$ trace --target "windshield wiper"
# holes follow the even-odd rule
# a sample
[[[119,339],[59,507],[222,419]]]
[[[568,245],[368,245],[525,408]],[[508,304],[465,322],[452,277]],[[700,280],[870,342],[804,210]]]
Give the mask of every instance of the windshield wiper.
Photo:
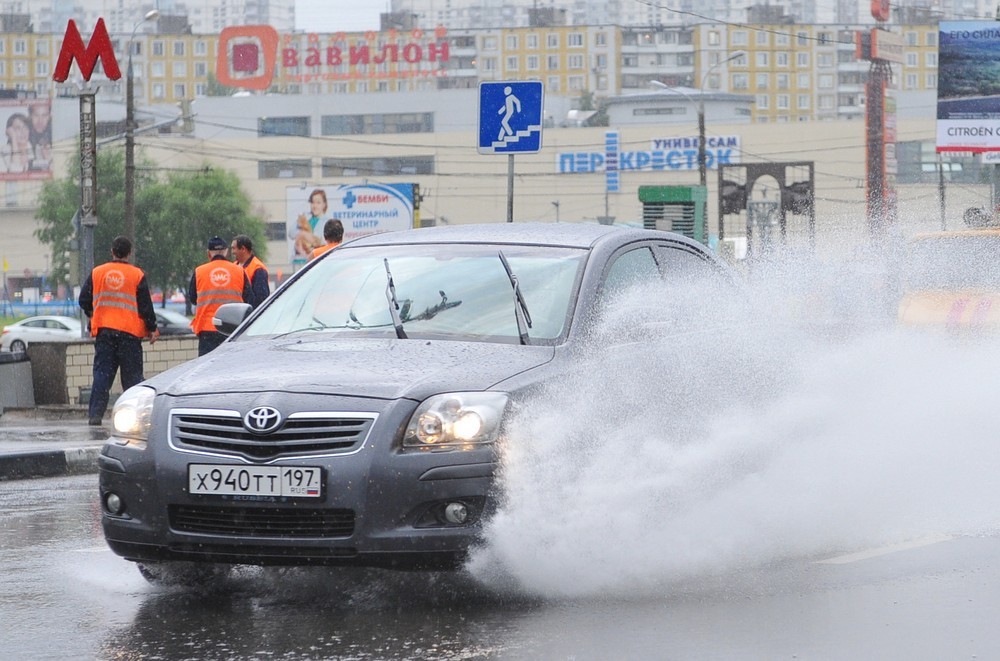
[[[390,314],[396,333],[398,339],[408,339],[404,330],[399,310],[401,310],[397,299],[393,278],[389,266],[387,258],[384,258],[384,264],[387,277],[386,297],[389,303]]]
[[[501,250],[498,254],[503,265],[514,292],[515,306],[515,315],[521,344],[524,345],[528,344],[528,328],[532,328],[532,323],[530,314],[520,288],[518,278],[513,272],[507,259]]]

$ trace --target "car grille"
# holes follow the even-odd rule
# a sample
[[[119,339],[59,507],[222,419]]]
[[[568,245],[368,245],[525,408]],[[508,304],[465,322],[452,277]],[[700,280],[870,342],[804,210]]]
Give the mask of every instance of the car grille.
[[[263,508],[173,505],[169,509],[170,527],[179,532],[231,536],[274,537],[281,538],[337,538],[350,537],[354,532],[355,516],[352,510],[338,509],[282,508],[267,507]]]
[[[172,440],[177,446],[243,456],[255,460],[269,460],[282,457],[322,454],[347,454],[362,446],[375,417],[346,416],[342,417],[298,415],[286,419],[280,429],[266,435],[253,434],[246,429],[240,417],[186,412],[172,415]]]

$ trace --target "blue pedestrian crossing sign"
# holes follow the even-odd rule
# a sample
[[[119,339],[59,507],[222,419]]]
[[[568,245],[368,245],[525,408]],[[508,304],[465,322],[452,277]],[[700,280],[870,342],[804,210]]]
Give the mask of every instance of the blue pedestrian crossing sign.
[[[541,81],[498,81],[480,83],[479,108],[479,135],[478,152],[485,154],[496,154],[531,153],[540,151],[542,131],[543,89]]]

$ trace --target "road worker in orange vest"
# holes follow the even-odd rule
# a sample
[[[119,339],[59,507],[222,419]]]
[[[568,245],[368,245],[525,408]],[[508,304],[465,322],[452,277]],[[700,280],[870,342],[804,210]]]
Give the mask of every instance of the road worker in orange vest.
[[[95,340],[95,355],[93,365],[93,381],[89,402],[89,425],[100,426],[110,398],[110,390],[119,368],[122,388],[126,390],[144,380],[142,338],[150,339],[151,345],[159,335],[153,305],[144,272],[138,267],[127,262],[133,248],[130,240],[122,235],[113,240],[111,248],[111,260],[94,268],[81,289],[78,301],[81,308],[90,319],[90,331]]]
[[[224,341],[226,336],[217,331],[212,322],[216,310],[222,305],[228,303],[245,303],[252,304],[253,294],[248,277],[242,267],[229,261],[226,256],[227,248],[226,242],[216,236],[209,240],[207,246],[209,261],[197,267],[191,279],[188,290],[188,297],[191,303],[196,306],[196,313],[190,325],[199,338],[198,355],[203,356],[217,347]]]
[[[232,260],[244,268],[250,281],[254,299],[251,303],[255,309],[270,295],[269,274],[266,267],[253,250],[253,243],[249,236],[240,234],[234,237],[231,243]]]
[[[336,218],[332,218],[325,221],[323,232],[326,244],[314,249],[309,256],[310,261],[324,253],[340,245],[343,239],[344,230],[342,222]]]

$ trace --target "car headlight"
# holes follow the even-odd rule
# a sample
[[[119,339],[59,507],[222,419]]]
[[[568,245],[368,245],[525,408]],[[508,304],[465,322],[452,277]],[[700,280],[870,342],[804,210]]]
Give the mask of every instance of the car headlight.
[[[113,408],[112,421],[115,436],[126,439],[144,441],[148,440],[154,400],[156,393],[154,389],[147,386],[138,385],[128,389],[118,398]]]
[[[425,448],[446,447],[453,450],[456,446],[489,444],[496,441],[499,435],[503,414],[509,399],[507,393],[493,392],[460,392],[435,395],[422,402],[413,414],[407,426],[403,441],[404,447],[421,447]]]

